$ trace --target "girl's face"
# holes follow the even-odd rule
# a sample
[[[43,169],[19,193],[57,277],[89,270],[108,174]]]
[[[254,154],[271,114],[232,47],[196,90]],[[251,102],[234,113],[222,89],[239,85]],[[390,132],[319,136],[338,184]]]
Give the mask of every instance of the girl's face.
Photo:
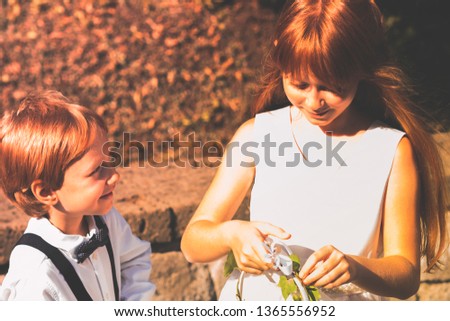
[[[338,131],[346,126],[350,119],[348,116],[349,112],[349,108],[355,96],[358,84],[357,80],[348,88],[332,88],[323,82],[310,75],[304,79],[293,79],[288,75],[283,75],[283,85],[285,93],[292,105],[300,109],[303,114],[311,124],[316,125],[327,131]]]

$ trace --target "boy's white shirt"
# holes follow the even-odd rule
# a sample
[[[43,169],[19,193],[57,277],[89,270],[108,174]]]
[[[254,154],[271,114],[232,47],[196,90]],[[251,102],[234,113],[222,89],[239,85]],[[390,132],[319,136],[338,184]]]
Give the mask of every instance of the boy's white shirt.
[[[0,300],[77,300],[61,274],[46,255],[34,248],[24,245],[19,245],[11,253],[9,270],[0,289]],[[121,300],[150,300],[155,291],[155,286],[150,280],[151,264],[150,260],[151,250],[150,243],[142,240],[133,235],[128,224],[116,209],[112,208],[103,218],[108,227],[113,251]],[[44,218],[39,219],[31,218],[25,232],[37,234],[52,245],[60,249],[72,264],[93,300],[115,300],[114,289],[110,261],[106,246],[100,247],[88,258],[82,263],[77,263],[74,253],[75,248],[82,242],[90,237],[97,230],[92,216],[88,216],[89,228],[90,232],[85,237],[78,235],[67,235],[63,233]]]

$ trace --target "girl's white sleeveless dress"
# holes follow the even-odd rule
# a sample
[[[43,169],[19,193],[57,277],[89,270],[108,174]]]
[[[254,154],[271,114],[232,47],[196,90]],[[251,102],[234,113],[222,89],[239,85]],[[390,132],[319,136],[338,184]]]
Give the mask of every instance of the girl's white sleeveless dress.
[[[331,244],[344,253],[368,257],[379,257],[382,253],[381,223],[385,192],[389,175],[398,144],[405,133],[389,127],[380,121],[375,121],[364,133],[346,140],[322,133],[319,128],[311,124],[302,116],[299,122],[299,131],[294,135],[292,130],[290,106],[273,111],[259,114],[255,117],[254,130],[255,143],[242,149],[246,153],[252,156],[256,164],[255,182],[252,188],[250,206],[250,219],[254,221],[266,221],[284,229],[293,236],[284,242],[299,256],[302,264],[312,252],[326,245]],[[282,300],[281,291],[276,285],[281,272],[270,272],[259,276],[245,274],[243,296],[245,300]],[[333,290],[321,290],[322,299],[337,300],[376,300],[381,298],[350,284]],[[221,293],[220,300],[236,300],[236,283],[240,273],[236,270],[228,279]]]

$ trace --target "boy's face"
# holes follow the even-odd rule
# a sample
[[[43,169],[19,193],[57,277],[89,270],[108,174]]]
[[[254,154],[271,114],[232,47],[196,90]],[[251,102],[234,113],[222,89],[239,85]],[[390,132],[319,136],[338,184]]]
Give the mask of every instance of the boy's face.
[[[66,170],[62,187],[54,193],[57,194],[59,202],[55,205],[55,209],[63,213],[69,214],[88,215],[100,215],[105,214],[112,208],[113,202],[113,192],[120,176],[114,168],[106,168],[100,166],[104,160],[108,160],[108,157],[103,154],[102,147],[106,140],[105,134],[98,130],[93,144],[86,154],[79,160],[75,162]]]

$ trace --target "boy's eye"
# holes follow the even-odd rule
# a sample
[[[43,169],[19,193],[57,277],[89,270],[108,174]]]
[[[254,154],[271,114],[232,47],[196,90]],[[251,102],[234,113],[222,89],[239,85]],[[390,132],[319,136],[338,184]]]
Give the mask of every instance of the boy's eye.
[[[88,176],[92,176],[99,172],[101,170],[101,166],[99,166]]]

